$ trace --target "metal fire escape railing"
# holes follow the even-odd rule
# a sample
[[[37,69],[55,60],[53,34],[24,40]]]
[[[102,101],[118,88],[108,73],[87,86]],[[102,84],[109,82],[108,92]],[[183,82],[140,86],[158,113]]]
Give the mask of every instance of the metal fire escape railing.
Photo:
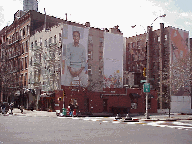
[[[31,78],[31,84],[35,87],[41,88],[42,91],[47,92],[55,90],[60,89],[60,56],[61,50],[58,45],[57,43],[49,43],[49,45],[45,48],[44,48],[41,46],[34,46],[33,50],[32,48],[33,53],[32,58],[33,56],[34,60],[32,64],[33,68],[33,75]]]

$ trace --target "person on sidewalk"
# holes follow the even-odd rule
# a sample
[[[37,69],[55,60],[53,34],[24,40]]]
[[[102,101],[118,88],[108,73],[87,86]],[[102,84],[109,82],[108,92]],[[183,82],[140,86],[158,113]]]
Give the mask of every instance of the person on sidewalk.
[[[4,103],[3,102],[1,108],[2,106],[2,114],[5,114],[5,109],[6,107]]]
[[[77,102],[75,106],[76,112],[76,116],[78,116],[79,112],[79,106]]]
[[[74,106],[73,103],[71,103],[69,104],[70,108],[70,116],[74,116],[73,115]]]
[[[11,114],[13,114],[13,108],[14,104],[13,101],[10,105]]]
[[[22,105],[21,104],[20,108],[22,115],[23,113],[24,106]]]

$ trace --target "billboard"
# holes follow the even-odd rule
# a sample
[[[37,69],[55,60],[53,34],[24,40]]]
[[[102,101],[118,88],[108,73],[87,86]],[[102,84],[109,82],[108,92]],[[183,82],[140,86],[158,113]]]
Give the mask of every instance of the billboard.
[[[170,58],[170,66],[172,67],[170,73],[171,71],[172,89],[172,93],[173,91],[176,95],[177,93],[181,95],[181,91],[183,91],[182,93],[184,94],[184,91],[182,90],[187,89],[189,89],[188,84],[190,84],[189,82],[190,76],[189,71],[190,73],[190,67],[189,63],[190,59],[189,55],[190,51],[189,34],[189,32],[184,30],[174,28],[170,27],[170,32],[169,30],[170,38],[170,53],[171,51]],[[184,89],[181,89],[182,86]]]
[[[87,56],[88,36],[89,30],[88,28],[84,28],[71,25],[63,24],[62,37],[62,48],[61,75],[61,85],[68,86],[78,86],[87,87],[88,82],[87,65]]]
[[[104,58],[104,88],[119,88],[123,87],[123,41],[123,36],[121,35],[110,33],[105,32],[104,37],[104,54],[103,52]]]

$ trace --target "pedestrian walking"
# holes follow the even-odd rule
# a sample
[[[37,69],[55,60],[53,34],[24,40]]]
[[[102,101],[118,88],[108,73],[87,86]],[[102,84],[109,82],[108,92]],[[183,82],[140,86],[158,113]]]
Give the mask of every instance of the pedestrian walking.
[[[70,116],[74,116],[73,115],[74,106],[72,102],[69,104],[70,108]]]
[[[76,112],[77,117],[79,113],[79,106],[77,102],[75,106]]]
[[[2,111],[2,102],[0,102],[0,114]]]
[[[13,108],[14,104],[13,101],[10,105],[11,114],[13,114]]]
[[[22,105],[21,104],[20,108],[22,115],[23,113],[24,106]]]
[[[4,103],[2,105],[2,114],[6,113],[5,112],[5,109],[6,107]]]

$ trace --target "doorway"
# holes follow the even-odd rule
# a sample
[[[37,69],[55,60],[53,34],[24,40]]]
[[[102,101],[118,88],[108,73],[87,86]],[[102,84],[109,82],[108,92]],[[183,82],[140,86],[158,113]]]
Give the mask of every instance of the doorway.
[[[103,99],[103,112],[107,112],[107,107],[108,107],[107,103],[108,99]]]

